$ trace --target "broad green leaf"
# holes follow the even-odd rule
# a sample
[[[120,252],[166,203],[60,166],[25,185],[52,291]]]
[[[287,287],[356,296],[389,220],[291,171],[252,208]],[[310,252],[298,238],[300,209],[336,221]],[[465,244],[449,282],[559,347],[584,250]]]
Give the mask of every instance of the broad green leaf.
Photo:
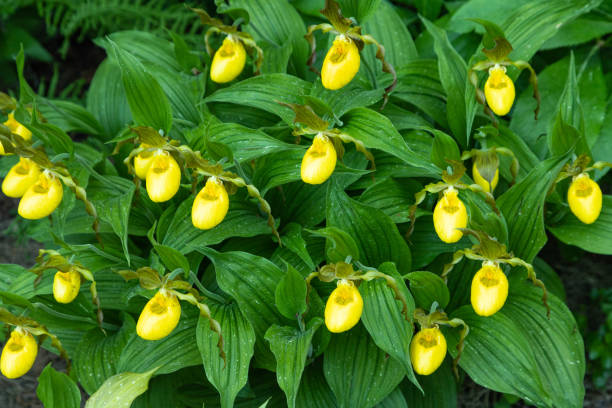
[[[370,106],[375,104],[383,98],[384,88],[378,88],[374,89],[364,88],[363,82],[352,81],[344,87],[338,90],[329,90],[323,87],[322,84],[316,83],[313,86],[310,95],[304,98],[306,102],[314,108],[320,107],[323,112],[318,112],[322,116],[324,120],[340,123],[339,118],[343,116],[346,112],[358,107]]]
[[[76,383],[66,374],[57,371],[49,364],[43,370],[38,378],[38,386],[36,390],[36,394],[43,404],[45,408],[80,408],[81,396],[80,391]]]
[[[612,255],[612,196],[604,194],[603,199],[602,210],[599,217],[593,224],[587,225],[578,220],[570,211],[566,211],[565,216],[559,221],[547,227],[560,241],[568,244],[577,246],[589,252],[607,255]]]
[[[349,255],[353,260],[358,261],[360,260],[359,249],[355,241],[346,231],[336,227],[327,227],[316,230],[311,230],[310,232],[317,236],[321,236],[326,238],[326,255],[328,262],[332,263],[337,262],[344,262]]]
[[[337,407],[336,399],[325,379],[322,369],[322,361],[319,359],[306,367],[303,373],[296,400],[296,407],[301,408],[333,408]]]
[[[285,226],[281,239],[283,246],[295,254],[312,270],[316,268],[307,248],[307,243],[302,236],[302,227],[296,223],[290,223]]]
[[[173,49],[173,45],[166,39],[145,31],[128,30],[112,33],[108,37],[121,48],[140,60],[145,66],[154,65],[161,67],[170,72],[177,72],[181,70],[181,67],[177,60]],[[99,45],[104,46],[104,44]]]
[[[370,35],[379,43],[383,45],[385,49],[385,60],[391,64],[396,71],[408,64],[411,59],[417,57],[417,52],[410,32],[398,14],[395,10],[393,5],[386,1],[373,1],[349,0],[355,3],[359,3],[359,7],[364,7],[369,3],[380,3],[368,20],[362,25],[363,33]],[[371,67],[376,67],[376,71],[380,72],[382,65],[379,61],[375,59],[376,47],[372,45],[366,45],[364,52],[364,59],[367,59],[368,63]],[[362,23],[360,19],[357,20]]]
[[[371,14],[381,7],[381,0],[337,0],[344,17],[353,17],[360,23],[365,22]]]
[[[257,42],[264,40],[277,46],[281,46],[290,41],[293,50],[291,59],[293,68],[300,76],[304,76],[306,71],[306,60],[308,56],[309,49],[308,44],[304,37],[306,33],[306,27],[301,17],[292,5],[284,0],[268,0],[264,2],[256,2],[248,0],[230,0],[230,6],[245,9],[249,15],[249,22],[243,29],[252,35]]]
[[[316,317],[308,323],[308,326],[305,331],[301,331],[292,327],[273,325],[266,331],[265,338],[270,344],[270,347],[276,358],[277,363],[276,366],[277,380],[281,388],[285,392],[287,399],[287,404],[289,408],[295,408],[296,404],[296,398],[302,375],[311,345],[312,338],[317,329],[323,324],[323,319]]]
[[[439,171],[428,160],[420,156],[411,150],[389,119],[377,112],[373,110],[365,108],[356,108],[347,113],[343,118],[344,124],[341,130],[345,133],[363,143],[366,148],[378,149],[393,155],[399,158],[409,165],[422,168],[423,175],[436,175]]]
[[[272,370],[276,369],[273,356],[264,340],[266,330],[273,324],[281,324],[286,320],[275,307],[275,290],[278,283],[283,277],[283,273],[276,265],[264,258],[244,252],[229,252],[221,253],[205,247],[198,250],[211,259],[215,267],[217,281],[222,290],[234,298],[238,304],[241,311],[253,326],[257,339],[255,346],[255,357],[260,366]]]
[[[171,272],[179,268],[181,268],[185,274],[188,274],[191,269],[189,261],[182,253],[175,249],[171,247],[163,245],[157,244],[153,244],[154,248],[158,255],[159,255],[160,259],[169,272]]]
[[[468,146],[474,118],[477,108],[477,103],[475,97],[475,91],[472,85],[468,83],[467,72],[467,65],[463,59],[452,46],[447,37],[446,32],[426,19],[421,19],[434,39],[434,47],[438,60],[438,67],[440,76],[440,80],[445,90],[447,97],[447,116],[449,127],[462,148],[466,148]]]
[[[130,338],[134,335],[135,329],[135,322],[129,314],[123,314],[124,321],[123,325],[119,331],[115,333],[106,335],[98,328],[92,329],[85,334],[77,347],[76,352],[73,358],[75,372],[80,384],[87,393],[92,394],[109,378],[118,373],[117,367],[121,353]]]
[[[182,318],[176,328],[165,338],[153,341],[145,340],[136,335],[132,336],[124,348],[117,363],[117,372],[143,372],[156,368],[158,374],[172,373],[186,367],[201,364],[201,358],[196,344],[193,340],[194,330],[197,320],[192,306],[182,305]]]
[[[542,162],[529,173],[524,179],[508,190],[497,200],[497,205],[506,219],[513,221],[508,224],[509,240],[509,249],[516,256],[530,263],[543,246],[547,239],[544,227],[544,203],[549,190],[561,169],[568,159],[568,155],[551,158]]]
[[[266,41],[263,41],[258,44],[262,49],[265,55],[261,68],[261,74],[280,73],[286,73],[288,64],[292,54],[293,49],[291,43],[287,42],[279,46]]]
[[[529,341],[522,329],[505,313],[499,312],[489,317],[476,316],[470,304],[452,312],[451,318],[460,318],[470,327],[470,331],[465,341],[462,355],[459,364],[475,382],[487,388],[500,392],[516,395],[531,403],[546,406],[551,406],[551,399],[542,382]],[[450,329],[444,331],[448,344],[448,351],[454,358],[457,354],[457,346],[459,335],[459,329]]]
[[[279,116],[288,124],[292,124],[295,114],[291,109],[277,102],[302,104],[301,96],[309,93],[311,85],[310,83],[291,75],[285,74],[266,74],[247,79],[234,84],[228,87],[220,89],[205,99],[205,103],[216,102],[224,102],[237,103],[264,110]]]
[[[576,155],[585,154],[590,155],[589,149],[584,135],[585,127],[576,76],[574,60],[574,56],[572,52],[570,60],[568,75],[564,90],[560,98],[558,111],[552,129],[548,134],[548,143],[549,149],[552,155],[561,155],[573,148]]]
[[[408,407],[431,408],[457,408],[457,385],[451,367],[451,359],[447,357],[441,366],[433,373],[427,376],[423,376],[417,375],[417,378],[422,387],[423,392],[407,381],[403,381],[400,386],[407,403]]]
[[[132,116],[121,80],[121,69],[109,59],[105,59],[98,67],[89,87],[87,95],[87,108],[99,122],[103,129],[106,139],[112,139],[119,131],[132,122]]]
[[[407,377],[419,388],[410,359],[409,348],[413,332],[413,325],[412,318],[415,307],[414,301],[403,280],[392,263],[388,262],[379,266],[379,270],[394,278],[398,289],[405,296],[407,303],[407,308],[404,312],[408,318],[402,313],[403,303],[395,299],[395,295],[392,289],[388,287],[385,279],[378,279],[362,283],[359,288],[363,296],[364,304],[363,313],[361,318],[364,325],[378,347],[388,353],[391,358],[401,363]]]
[[[150,126],[157,130],[161,130],[167,134],[172,124],[172,109],[168,100],[157,80],[150,74],[146,70],[143,64],[135,57],[128,52],[122,49],[115,43],[110,40],[110,45],[111,55],[120,68],[123,85],[129,106],[133,117],[136,124],[143,126]]]
[[[591,41],[604,35],[612,32],[612,23],[608,20],[599,18],[594,14],[589,14],[580,17],[560,27],[559,31],[551,38],[544,43],[539,49],[545,50],[564,47],[573,46]]]
[[[435,131],[431,155],[431,161],[445,171],[450,164],[445,160],[460,160],[460,153],[456,143],[450,136],[443,132]]]
[[[290,265],[287,265],[287,272],[276,287],[275,294],[275,305],[282,315],[290,319],[295,319],[306,311],[306,296],[307,290],[306,283],[303,276],[294,268]]]
[[[343,408],[355,407],[370,408],[380,402],[395,389],[405,375],[404,369],[396,360],[387,356],[385,352],[378,348],[363,326],[359,324],[347,332],[333,335],[324,357],[324,375],[337,400],[338,407]]]
[[[359,198],[360,202],[380,209],[396,223],[404,223],[410,221],[410,207],[414,202],[414,195],[422,189],[422,185],[415,181],[410,179],[397,179],[389,177],[385,180],[372,185],[363,192]]]
[[[129,218],[135,187],[134,183],[124,178],[113,176],[106,176],[94,179],[88,186],[88,198],[92,201],[101,220],[109,223],[115,233],[121,240],[125,257],[128,261],[128,266],[130,262],[128,244],[128,230]]]
[[[32,116],[32,121],[28,123],[28,127],[36,138],[40,140],[46,145],[52,148],[56,154],[65,153],[73,154],[74,150],[74,144],[68,135],[59,127],[49,123],[42,123],[36,120],[35,116]]]
[[[416,220],[414,230],[409,239],[409,244],[413,257],[412,262],[413,268],[422,268],[431,263],[438,255],[446,253],[453,253],[458,250],[471,246],[471,242],[467,237],[463,237],[460,241],[452,244],[447,244],[440,240],[434,228],[432,215],[429,212],[426,216],[420,217]]]
[[[74,131],[94,135],[100,135],[104,132],[101,126],[89,111],[80,105],[69,101],[44,99],[37,107],[48,122],[57,126],[65,132]]]
[[[573,20],[580,15],[588,12],[601,4],[603,0],[552,0],[543,2],[530,2],[520,7],[515,7],[501,26],[508,40],[515,50],[509,56],[514,60],[529,60],[546,41],[554,36],[563,25]]]
[[[349,234],[355,241],[359,250],[360,261],[369,266],[376,266],[387,261],[395,262],[400,273],[406,273],[410,271],[411,263],[410,249],[400,234],[392,220],[381,211],[375,208],[360,203],[350,198],[340,187],[337,182],[329,183],[327,197],[327,226],[340,228]]]
[[[298,148],[298,146],[286,143],[272,137],[261,131],[252,129],[233,123],[224,123],[216,121],[207,127],[205,137],[194,140],[192,147],[196,150],[205,151],[205,140],[226,144],[232,151],[234,155],[234,159],[240,162],[248,161],[269,154]]]
[[[430,310],[431,306],[435,301],[443,309],[448,305],[450,297],[448,288],[440,276],[427,271],[416,271],[408,274],[406,276],[410,283],[410,290],[415,299],[416,306],[425,310]]]
[[[441,0],[415,0],[415,5],[420,14],[426,18],[431,20],[436,18],[440,12],[444,2]]]
[[[511,150],[520,164],[517,179],[520,180],[526,176],[531,170],[539,164],[540,160],[536,154],[532,151],[524,139],[505,126],[500,124],[498,131],[488,135],[487,142],[495,146],[505,147]],[[509,180],[513,179],[509,169],[510,165],[510,159],[498,154],[500,161],[500,172],[502,176]],[[527,114],[533,119],[532,111]]]
[[[394,390],[381,402],[374,407],[376,408],[408,408],[406,400],[399,387],[399,386]]]
[[[512,319],[524,334],[530,345],[529,349],[533,352],[542,383],[552,401],[552,406],[562,407],[582,407],[584,397],[585,353],[583,341],[572,313],[563,302],[554,295],[550,295],[548,300],[551,310],[550,318],[547,318],[546,310],[541,301],[541,289],[524,280],[517,282],[511,278],[509,298],[501,312]]]
[[[244,237],[249,237],[271,233],[265,218],[260,215],[256,205],[246,201],[242,198],[244,191],[230,197],[230,207],[227,215],[221,224],[210,230],[203,231],[194,227],[191,221],[191,212],[194,196],[190,197],[179,205],[168,227],[167,232],[161,241],[162,244],[173,248],[184,254],[192,252],[198,248],[219,243],[228,238],[237,236]]]
[[[156,368],[143,373],[128,373],[126,372],[118,374],[106,380],[102,387],[90,397],[85,406],[87,408],[105,408],[112,406],[115,408],[128,408],[132,405],[133,400],[147,390],[149,381],[152,375],[156,372]]]
[[[219,335],[210,329],[209,318],[200,317],[196,331],[197,343],[201,354],[205,372],[208,379],[221,394],[221,406],[225,408],[232,407],[237,394],[247,382],[249,366],[254,350],[255,334],[251,325],[242,314],[236,303],[220,304],[209,300],[208,304],[211,310],[212,317],[220,323],[224,342],[225,362],[219,355],[218,343]]]

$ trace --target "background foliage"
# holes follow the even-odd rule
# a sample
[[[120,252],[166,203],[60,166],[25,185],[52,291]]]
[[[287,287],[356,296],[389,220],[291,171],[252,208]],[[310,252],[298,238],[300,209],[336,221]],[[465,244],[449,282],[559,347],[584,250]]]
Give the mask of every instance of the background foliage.
[[[599,170],[596,177],[605,193],[601,218],[587,227],[570,213],[565,198],[568,182],[561,182],[549,196],[551,184],[574,152],[555,127],[557,116],[564,115],[594,159],[612,161],[612,112],[609,34],[612,30],[612,5],[601,0],[501,1],[342,0],[341,9],[386,47],[386,55],[398,74],[398,84],[382,111],[383,90],[392,80],[367,46],[357,78],[341,91],[327,91],[306,64],[310,48],[304,38],[307,26],[323,22],[323,0],[209,1],[198,5],[230,23],[239,18],[266,54],[261,75],[255,77],[249,64],[239,79],[225,86],[208,81],[209,56],[204,52],[202,24],[181,2],[157,0],[69,1],[38,0],[0,3],[0,76],[3,86],[24,103],[34,101],[46,119],[62,131],[37,137],[51,157],[64,159],[98,210],[103,248],[90,230],[93,219],[69,189],[51,220],[14,220],[10,231],[71,255],[94,273],[105,318],[106,336],[96,326],[95,310],[86,284],[75,302],[60,306],[52,299],[52,270],[33,288],[34,275],[14,264],[0,267],[1,305],[40,321],[62,341],[75,365],[69,377],[47,366],[41,375],[38,396],[47,406],[78,407],[76,384],[92,395],[87,406],[103,406],[111,395],[134,407],[203,406],[246,406],[350,407],[457,406],[457,395],[466,379],[537,406],[582,407],[587,360],[596,384],[603,387],[610,378],[610,294],[603,288],[592,295],[608,318],[593,332],[582,315],[577,322],[565,303],[562,283],[540,252],[549,239],[576,260],[588,253],[612,256],[612,203],[609,174]],[[427,183],[438,180],[446,158],[482,144],[481,135],[489,131],[490,120],[474,99],[466,68],[482,58],[482,27],[469,19],[485,18],[501,26],[514,48],[511,58],[530,60],[538,74],[542,105],[535,121],[533,93],[525,75],[509,69],[518,93],[513,111],[499,122],[499,133],[488,136],[486,145],[511,148],[521,166],[513,187],[507,161],[502,157],[496,199],[502,215],[496,217],[477,194],[462,192],[472,224],[504,241],[516,255],[531,263],[550,289],[551,320],[546,318],[538,289],[527,283],[521,269],[508,270],[511,291],[506,306],[491,318],[476,316],[469,304],[469,284],[480,264],[465,259],[456,266],[445,289],[425,270],[438,275],[455,250],[471,246],[469,238],[447,245],[437,238],[430,218],[435,196],[421,205],[413,235],[405,239],[413,196]],[[344,259],[345,254],[367,266],[404,276],[412,309],[438,302],[450,316],[463,318],[472,328],[461,361],[460,382],[453,377],[449,358],[432,377],[415,376],[406,351],[414,329],[401,318],[389,289],[377,280],[360,285],[365,306],[362,323],[347,333],[330,335],[321,323],[323,304],[333,285],[316,282],[303,331],[277,291],[286,289],[291,277],[305,277],[319,265]],[[213,230],[199,231],[190,224],[192,198],[187,184],[170,203],[152,204],[143,187],[134,186],[123,162],[130,149],[127,145],[112,155],[116,141],[129,136],[129,125],[150,125],[211,158],[256,186],[271,206],[283,244],[279,246],[258,203],[241,191],[231,196],[228,217]],[[216,336],[194,307],[184,304],[180,325],[165,339],[151,343],[136,337],[134,320],[152,293],[124,280],[114,271],[145,266],[171,271],[186,264],[205,287],[221,297],[206,300],[225,333],[227,361],[225,370],[216,350]],[[310,139],[306,136],[299,145],[291,134],[294,112],[276,102],[306,103],[373,152],[377,169],[373,173],[364,157],[350,145],[331,179],[318,187],[301,182],[298,167]],[[318,68],[332,41],[328,35],[316,34]],[[91,56],[96,64],[74,70],[72,51]],[[446,330],[450,354],[455,355],[458,331]],[[4,176],[17,158],[1,157],[0,175]],[[15,64],[22,43],[26,55],[25,68],[15,71]],[[586,356],[579,328],[586,333]],[[26,81],[37,91],[29,96]]]

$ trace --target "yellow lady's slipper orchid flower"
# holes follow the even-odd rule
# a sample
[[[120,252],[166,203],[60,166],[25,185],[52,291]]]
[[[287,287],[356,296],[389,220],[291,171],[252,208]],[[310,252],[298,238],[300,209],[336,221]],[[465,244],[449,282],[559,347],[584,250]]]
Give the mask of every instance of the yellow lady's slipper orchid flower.
[[[306,151],[301,164],[301,177],[304,182],[310,184],[321,184],[327,180],[334,171],[337,160],[337,155],[332,141],[326,136],[322,134],[317,134],[313,140],[311,147]]]
[[[472,175],[475,182],[486,192],[492,193],[495,189],[498,183],[499,179],[499,169],[496,169],[493,179],[490,184],[485,178],[483,178],[477,168],[475,162],[472,169]]]
[[[0,368],[3,375],[10,379],[21,377],[28,372],[34,363],[38,350],[38,346],[36,341],[32,334],[19,327],[12,331],[9,339],[3,349],[0,359]]]
[[[482,267],[473,278],[471,288],[471,303],[476,314],[483,316],[491,316],[501,309],[504,305],[508,295],[509,284],[506,276],[497,264],[490,262],[485,262]]]
[[[217,83],[226,83],[232,81],[243,71],[246,60],[246,52],[243,44],[239,39],[229,35],[224,40],[222,45],[214,55],[210,70],[210,76],[211,80]]]
[[[134,168],[136,176],[141,180],[145,180],[148,171],[151,165],[154,156],[154,152],[142,152],[134,157]],[[151,146],[144,143],[140,145],[143,148],[150,148]]]
[[[222,222],[228,212],[229,204],[228,194],[222,182],[217,177],[210,177],[207,181],[205,185],[195,198],[192,208],[192,222],[195,227],[204,230],[210,229]]]
[[[410,345],[410,357],[415,373],[422,375],[429,375],[436,371],[443,361],[446,355],[447,349],[447,344],[444,336],[438,327],[421,329],[413,338]]]
[[[31,140],[32,132],[14,118],[14,112],[8,113],[8,119],[3,124],[8,127],[11,131],[11,132],[16,134],[26,140]]]
[[[12,167],[3,181],[2,186],[2,191],[6,196],[16,198],[22,197],[31,185],[32,186],[37,181],[41,173],[40,167],[30,159],[21,157],[18,163]]]
[[[32,220],[44,218],[49,215],[58,207],[62,200],[63,196],[63,187],[61,181],[55,176],[47,171],[43,171],[39,176],[37,181],[26,190],[19,203],[18,209],[18,213],[21,217]]]
[[[66,304],[71,302],[75,299],[79,292],[81,283],[80,273],[73,269],[66,272],[57,271],[54,277],[53,290],[53,296],[57,302]]]
[[[506,68],[496,65],[489,70],[489,76],[485,84],[485,96],[487,103],[490,108],[496,115],[501,116],[506,115],[512,107],[515,97],[515,90],[513,82],[506,73]]]
[[[350,82],[358,72],[360,65],[360,58],[359,51],[354,41],[346,36],[340,34],[334,41],[324,60],[321,73],[322,84],[326,89],[335,90],[342,88]]]
[[[324,315],[325,315],[325,323],[329,331],[334,333],[338,333],[346,331],[352,328],[359,322],[363,309],[363,300],[358,290],[355,286],[352,281],[343,280],[339,280],[336,287],[330,295],[326,304]]]
[[[155,153],[146,176],[146,188],[150,199],[154,202],[164,202],[170,200],[177,192],[180,186],[181,176],[181,172],[178,164],[174,158],[169,154],[165,152]]]
[[[444,191],[443,196],[436,204],[433,215],[433,221],[435,230],[440,239],[444,242],[449,243],[453,243],[460,240],[463,234],[458,228],[466,228],[468,219],[466,207],[458,197],[458,192],[454,187],[450,187]]]
[[[168,292],[164,289],[160,289],[148,302],[145,306],[139,317],[136,328],[138,336],[146,340],[159,340],[169,335],[177,325],[180,319],[181,311],[180,302],[174,294]]]
[[[600,214],[602,207],[602,192],[599,186],[595,181],[591,179],[587,173],[582,173],[573,178],[572,182],[568,190],[568,203],[573,214],[582,222],[586,224],[590,224],[596,221]]]

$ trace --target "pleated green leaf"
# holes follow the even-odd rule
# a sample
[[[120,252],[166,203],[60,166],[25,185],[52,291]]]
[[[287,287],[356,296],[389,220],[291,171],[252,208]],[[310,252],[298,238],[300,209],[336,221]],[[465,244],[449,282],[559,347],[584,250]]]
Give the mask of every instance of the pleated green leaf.
[[[520,329],[527,339],[535,358],[536,366],[540,373],[540,377],[545,389],[552,400],[552,406],[559,407],[582,407],[585,393],[584,385],[585,365],[585,353],[583,341],[572,313],[564,303],[554,295],[550,295],[548,300],[551,310],[550,319],[546,315],[546,310],[541,301],[541,289],[524,280],[516,282],[513,278],[510,283],[510,293],[507,302],[501,312],[511,318]]]
[[[410,221],[410,207],[414,202],[414,194],[422,189],[422,185],[415,181],[410,179],[400,179],[388,178],[385,180],[374,184],[365,190],[359,198],[360,202],[380,209],[396,223],[404,223]]]
[[[422,392],[408,381],[403,381],[400,386],[408,406],[408,407],[431,408],[457,408],[457,385],[451,368],[452,362],[448,356],[441,366],[433,373],[427,376],[423,376],[417,375],[417,378],[424,392]]]
[[[81,395],[77,384],[66,374],[56,371],[49,363],[43,370],[38,378],[38,386],[36,390],[36,394],[43,404],[45,408],[80,408]]]
[[[342,12],[343,16],[348,17],[354,17],[360,23],[365,22],[367,18],[379,8],[382,0],[339,0],[338,3]]]
[[[226,408],[232,407],[237,394],[243,388],[247,381],[250,362],[254,352],[255,334],[251,325],[242,314],[236,303],[222,304],[208,300],[208,304],[211,310],[212,317],[220,323],[224,342],[225,361],[220,357],[218,346],[219,335],[210,329],[209,318],[200,317],[196,331],[197,344],[201,354],[205,372],[208,379],[220,393],[221,399],[221,407]]]
[[[92,201],[101,220],[109,223],[115,233],[121,240],[125,258],[130,262],[128,246],[128,232],[129,218],[135,187],[134,183],[124,178],[111,176],[92,180],[88,187],[88,197]]]
[[[248,237],[271,233],[265,218],[260,215],[256,205],[247,202],[242,199],[244,192],[240,192],[230,197],[230,207],[227,215],[221,224],[210,230],[200,230],[194,227],[191,221],[191,212],[194,196],[189,198],[180,204],[174,215],[162,240],[162,244],[173,248],[184,254],[190,253],[200,247],[219,243],[228,238],[237,236]]]
[[[415,376],[410,359],[409,348],[413,333],[413,323],[412,318],[415,307],[414,300],[407,288],[402,278],[397,271],[393,263],[388,262],[377,267],[380,271],[394,278],[399,291],[403,294],[407,302],[407,313],[408,319],[402,313],[403,303],[395,299],[395,295],[392,289],[388,287],[384,278],[361,283],[359,290],[363,297],[364,304],[363,313],[361,318],[364,325],[378,347],[388,353],[390,357],[401,363],[407,376],[416,386],[420,387]]]
[[[214,262],[218,285],[236,301],[241,311],[253,326],[257,339],[255,346],[255,357],[258,364],[263,367],[273,371],[275,367],[275,360],[264,339],[267,329],[274,324],[280,324],[287,321],[275,307],[275,290],[278,283],[283,278],[283,272],[276,265],[264,258],[244,252],[228,252],[222,253],[204,247],[200,251]]]
[[[543,385],[529,341],[524,332],[513,319],[504,313],[499,312],[489,317],[483,317],[476,315],[470,305],[466,305],[452,313],[451,317],[463,319],[470,326],[470,331],[465,341],[465,346],[459,364],[475,382],[485,387],[500,392],[514,394],[531,403],[544,406],[551,406],[551,399]],[[450,329],[444,331],[448,344],[448,351],[454,358],[457,353],[456,347],[459,336],[459,329]]]
[[[289,319],[296,319],[300,315],[306,311],[306,300],[307,286],[304,278],[295,268],[290,265],[287,265],[287,272],[276,287],[275,294],[275,304],[280,313]]]
[[[265,338],[270,344],[270,347],[276,358],[276,371],[278,384],[285,393],[287,400],[287,404],[289,408],[295,408],[298,389],[311,344],[312,338],[318,328],[323,324],[323,320],[317,317],[310,321],[305,331],[301,331],[292,327],[273,325],[266,331]]]
[[[552,157],[542,162],[532,170],[524,179],[508,190],[497,200],[497,204],[505,218],[513,222],[508,223],[509,241],[509,249],[518,257],[528,262],[532,260],[543,246],[547,239],[544,227],[543,207],[548,191],[561,169],[568,159],[568,155]]]
[[[468,83],[467,72],[467,65],[463,59],[452,46],[447,37],[446,32],[426,19],[421,19],[434,39],[434,47],[438,60],[438,67],[440,76],[440,80],[447,96],[447,118],[450,129],[462,148],[467,148],[472,128],[472,124],[477,110],[477,103],[475,97],[475,91],[472,85]]]
[[[425,310],[430,310],[432,303],[436,301],[443,310],[448,305],[450,297],[449,291],[443,279],[439,275],[426,271],[417,271],[407,274],[406,277],[410,283],[410,290],[415,300],[416,306]]]
[[[123,325],[118,332],[105,336],[100,329],[96,328],[89,331],[85,334],[78,346],[74,358],[74,370],[81,385],[87,393],[92,394],[109,378],[118,373],[117,368],[119,358],[123,349],[129,340],[135,334],[135,323],[131,316],[125,314]]]
[[[353,407],[372,408],[390,394],[401,381],[405,374],[404,367],[394,359],[387,356],[385,352],[378,348],[368,333],[362,325],[359,324],[352,329],[343,333],[333,335],[324,357],[324,371],[325,377],[336,398],[339,408],[346,408]]]
[[[241,81],[225,88],[220,89],[205,99],[205,103],[216,102],[223,102],[238,103],[263,110],[274,114],[282,118],[287,124],[291,124],[295,116],[294,112],[290,108],[281,105],[276,102],[295,103],[299,104],[303,103],[301,96],[309,93],[312,84],[292,75],[280,74],[267,74],[254,77]]]
[[[143,64],[135,57],[128,52],[122,49],[115,43],[110,40],[110,44],[111,54],[115,62],[119,65],[123,84],[128,103],[133,117],[136,124],[144,126],[150,126],[157,130],[163,130],[167,135],[172,124],[172,109],[168,100],[157,80],[150,74],[146,70]]]
[[[384,400],[375,406],[377,408],[408,408],[406,400],[399,387],[398,387],[390,393]]]
[[[336,399],[325,379],[322,368],[322,361],[319,359],[306,367],[303,373],[296,400],[296,407],[301,408],[333,408],[337,407]]]
[[[397,130],[394,127],[390,120],[381,114],[373,110],[365,108],[357,108],[352,110],[343,117],[344,125],[341,130],[364,144],[366,148],[378,149],[393,155],[401,159],[407,164],[417,167],[422,168],[424,173],[433,175],[439,172],[429,161],[411,150]]]
[[[87,408],[107,408],[111,406],[115,408],[128,408],[132,405],[133,400],[146,391],[148,387],[148,383],[151,377],[156,372],[155,368],[151,370],[143,373],[120,373],[108,379],[99,390],[90,397],[85,406]]]
[[[137,372],[142,373],[156,367],[158,374],[172,373],[186,367],[203,364],[196,344],[193,340],[197,319],[192,306],[182,305],[182,315],[178,326],[165,338],[153,341],[145,340],[136,335],[132,336],[124,348],[118,361],[117,372]]]
[[[360,203],[350,198],[333,179],[328,187],[327,200],[327,226],[340,228],[349,234],[355,241],[359,249],[360,261],[369,266],[377,266],[387,261],[394,262],[401,273],[406,273],[410,271],[411,263],[411,257],[410,250],[393,221],[380,210]]]
[[[565,216],[558,222],[548,226],[548,229],[560,240],[564,243],[577,246],[589,252],[607,255],[612,255],[612,196],[608,195],[603,196],[602,210],[598,219],[592,224],[588,225],[581,222],[568,210]]]

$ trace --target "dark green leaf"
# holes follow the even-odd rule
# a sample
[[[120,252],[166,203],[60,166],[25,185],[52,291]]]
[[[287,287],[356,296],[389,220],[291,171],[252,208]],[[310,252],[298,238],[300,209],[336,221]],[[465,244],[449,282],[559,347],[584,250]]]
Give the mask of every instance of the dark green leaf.
[[[225,361],[220,357],[218,346],[219,335],[210,329],[209,318],[200,317],[196,332],[197,341],[207,378],[221,394],[221,407],[232,407],[236,396],[240,390],[247,383],[249,366],[254,350],[255,334],[251,325],[242,314],[235,302],[228,304],[221,304],[208,300],[212,317],[220,323],[224,342]]]
[[[340,408],[358,407],[367,408],[373,407],[393,391],[405,375],[405,371],[399,363],[377,347],[372,339],[363,326],[359,324],[350,331],[334,335],[324,356],[324,371],[325,377],[336,398]]]
[[[339,262],[344,262],[349,255],[353,260],[358,261],[360,258],[359,249],[354,239],[345,231],[336,227],[328,227],[317,230],[311,230],[310,232],[317,236],[321,236],[326,238],[326,255],[328,262],[332,263]]]
[[[287,399],[287,404],[289,408],[295,408],[298,389],[308,354],[311,349],[311,344],[312,338],[317,329],[322,325],[323,320],[317,317],[311,320],[305,332],[297,329],[285,326],[272,325],[266,332],[265,339],[270,343],[270,347],[276,358],[277,363],[276,367],[277,379],[279,385],[286,395]]]
[[[80,408],[81,395],[78,387],[74,381],[68,376],[55,370],[49,363],[41,373],[38,379],[38,386],[36,390],[36,394],[43,404],[45,408]]]
[[[407,274],[406,277],[410,283],[410,290],[414,297],[417,306],[425,310],[430,310],[432,303],[436,301],[443,310],[448,304],[450,297],[449,291],[444,281],[436,274],[426,271],[417,271]]]
[[[287,272],[276,287],[275,294],[275,303],[278,310],[286,317],[290,319],[295,319],[306,311],[306,291],[307,293],[306,283],[302,275],[294,268],[290,265],[287,265]]]
[[[430,408],[457,408],[457,385],[452,371],[450,358],[447,357],[441,366],[433,373],[427,376],[423,376],[417,375],[417,378],[422,387],[423,392],[407,381],[403,381],[400,386],[409,407]]]
[[[436,130],[432,148],[431,157],[432,162],[445,171],[450,164],[445,160],[460,160],[460,152],[455,140],[444,132],[437,131]]]

